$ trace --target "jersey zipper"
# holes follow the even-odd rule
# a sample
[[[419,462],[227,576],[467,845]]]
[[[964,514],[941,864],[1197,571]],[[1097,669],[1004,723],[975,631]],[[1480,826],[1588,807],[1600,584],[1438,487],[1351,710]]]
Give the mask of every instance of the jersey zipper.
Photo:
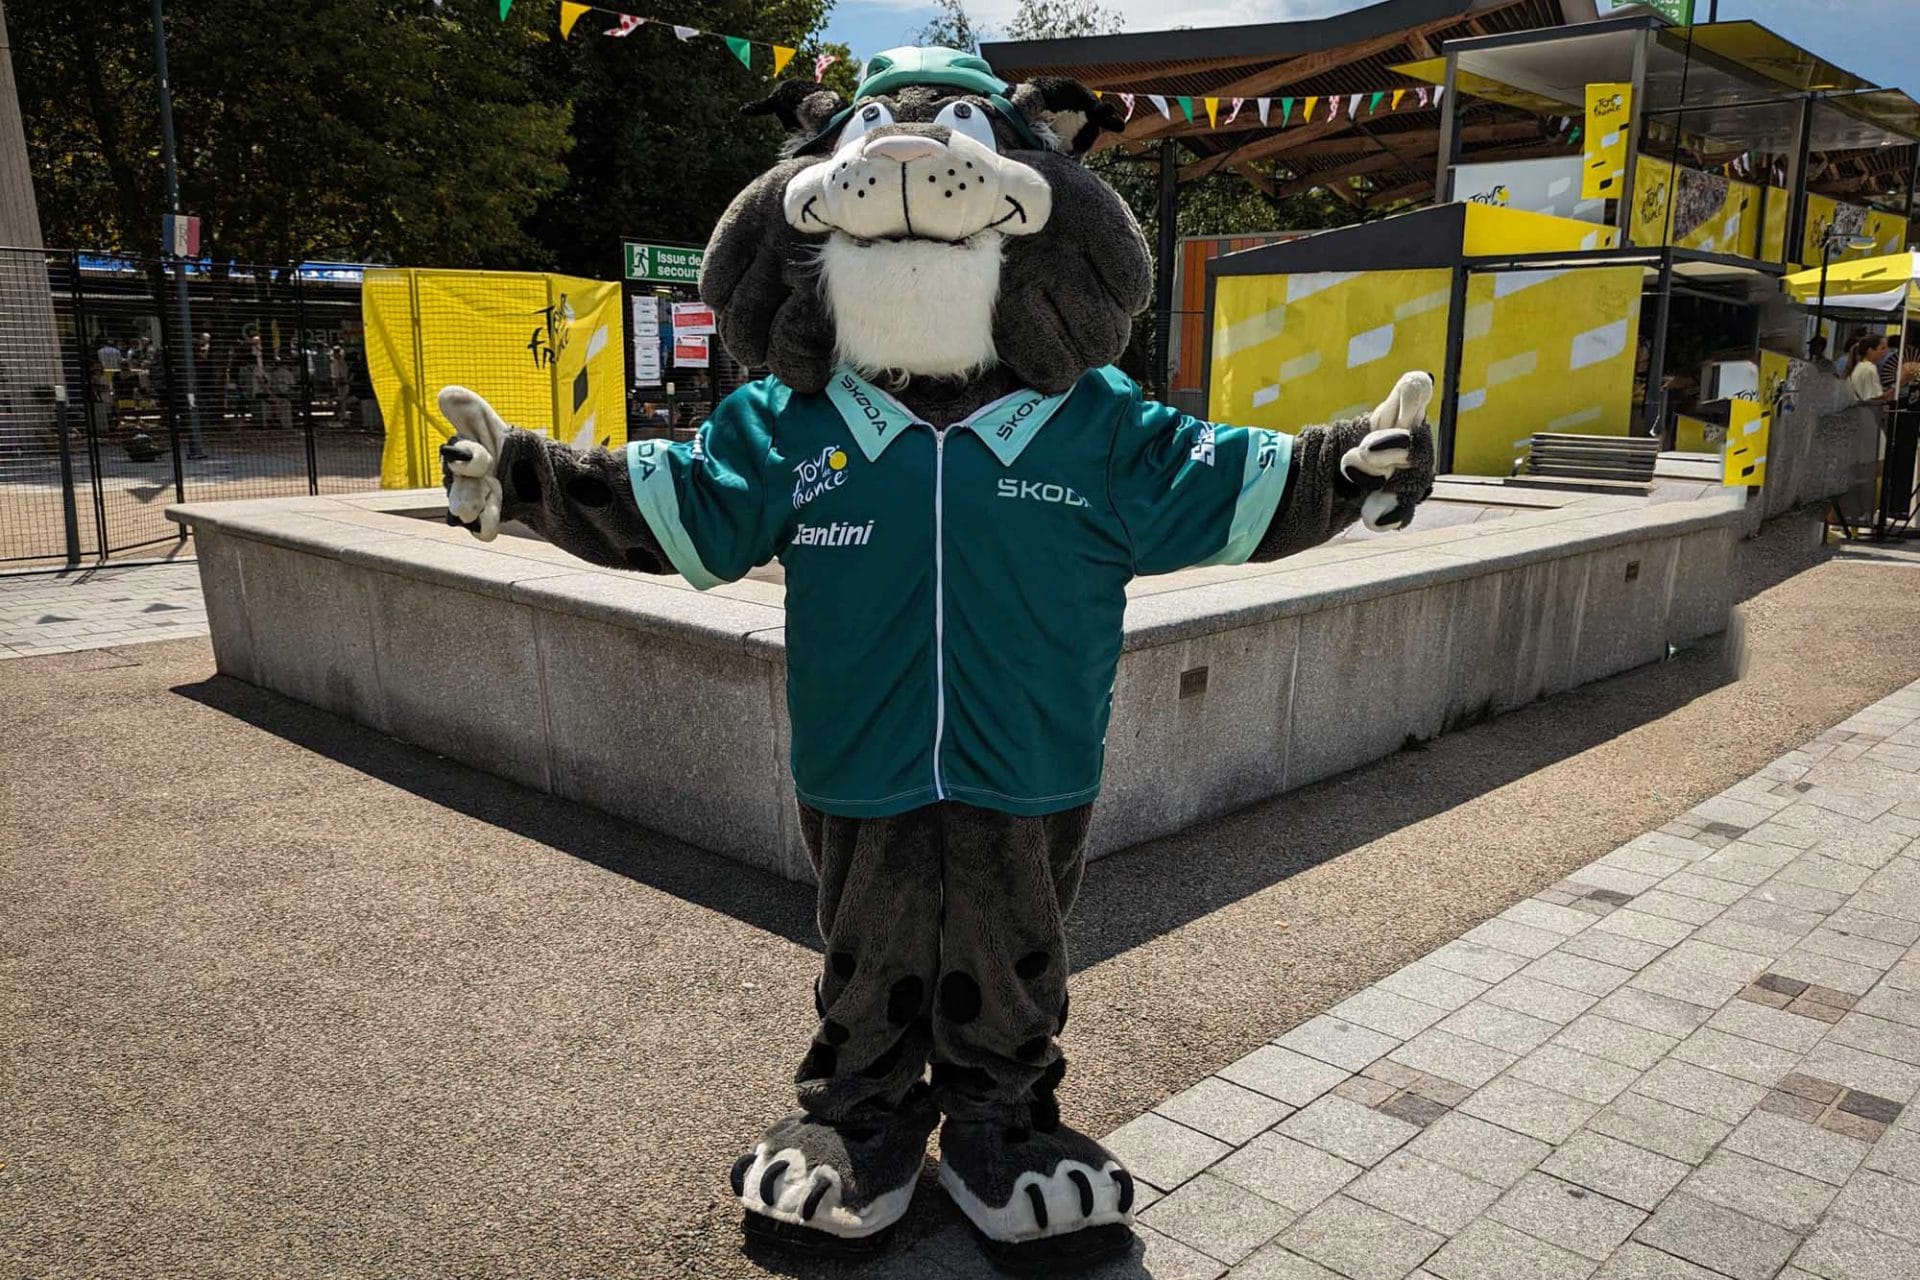
[[[941,755],[945,721],[944,663],[944,450],[947,433],[933,427],[936,438],[936,459],[934,503],[936,584],[935,589],[936,697],[936,719],[933,747],[933,782],[937,801],[946,799],[941,770]]]

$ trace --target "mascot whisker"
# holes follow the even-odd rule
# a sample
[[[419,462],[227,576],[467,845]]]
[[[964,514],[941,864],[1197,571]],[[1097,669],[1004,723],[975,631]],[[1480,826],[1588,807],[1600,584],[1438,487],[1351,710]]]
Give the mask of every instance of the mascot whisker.
[[[1433,483],[1428,374],[1406,373],[1370,416],[1286,432],[1206,423],[1151,400],[1113,365],[1150,293],[1151,258],[1129,209],[1081,160],[1117,115],[1080,84],[1055,78],[1009,87],[975,56],[923,47],[874,57],[853,101],[797,80],[748,110],[775,114],[794,136],[788,154],[733,201],[709,243],[700,288],[734,357],[773,374],[727,396],[691,442],[637,441],[618,451],[579,451],[508,426],[475,394],[450,386],[439,402],[459,434],[443,449],[451,518],[486,538],[517,519],[584,560],[716,587],[777,556],[785,568],[792,763],[804,839],[817,875],[825,959],[815,987],[817,1030],[796,1074],[797,1104],[730,1171],[749,1237],[800,1251],[871,1253],[909,1208],[932,1128],[941,1126],[940,1181],[998,1265],[1050,1275],[1127,1251],[1136,1185],[1118,1159],[1060,1117],[1069,970],[1063,923],[1080,885],[1130,579],[1200,565],[1274,559],[1318,545],[1358,519],[1375,530],[1405,526]]]

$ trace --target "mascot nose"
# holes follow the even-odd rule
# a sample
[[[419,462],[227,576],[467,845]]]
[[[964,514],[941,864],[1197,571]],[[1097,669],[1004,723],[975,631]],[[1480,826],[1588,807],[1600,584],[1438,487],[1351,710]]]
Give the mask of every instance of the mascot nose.
[[[934,139],[917,135],[901,134],[877,138],[868,143],[863,150],[863,156],[878,156],[890,159],[902,164],[938,155],[945,149],[941,143]]]

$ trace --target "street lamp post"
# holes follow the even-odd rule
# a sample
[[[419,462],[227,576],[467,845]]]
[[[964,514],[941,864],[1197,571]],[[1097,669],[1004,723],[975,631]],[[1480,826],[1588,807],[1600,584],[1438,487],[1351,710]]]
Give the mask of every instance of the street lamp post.
[[[151,0],[167,210],[177,217],[181,213],[165,27],[164,0]],[[175,259],[177,320],[185,381],[184,389],[190,430],[189,458],[204,457],[204,448],[197,396],[198,382],[194,339],[191,329],[190,301],[185,259],[173,253]],[[170,388],[177,405],[180,388]],[[163,245],[163,254],[172,252],[172,245]]]

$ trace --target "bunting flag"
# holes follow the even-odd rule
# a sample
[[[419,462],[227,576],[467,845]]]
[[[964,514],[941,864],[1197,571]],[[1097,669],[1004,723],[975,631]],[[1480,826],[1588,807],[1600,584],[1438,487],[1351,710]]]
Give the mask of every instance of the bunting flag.
[[[1171,120],[1171,115],[1167,98],[1163,95],[1153,94],[1148,94],[1147,97],[1163,117]]]
[[[1408,92],[1405,88],[1400,88],[1392,91],[1390,106],[1390,110],[1398,110],[1402,101]]]
[[[1361,99],[1363,95],[1357,93],[1349,96],[1347,103],[1347,115],[1350,120],[1358,117],[1358,110]]]
[[[816,56],[815,63],[815,82],[820,83],[823,79],[826,69],[839,60],[838,55],[830,54],[821,54]]]
[[[1244,104],[1245,99],[1236,97],[1231,99],[1231,110],[1226,122],[1230,124],[1236,119]]]
[[[1130,121],[1135,108],[1135,95],[1131,93],[1121,93],[1117,95],[1122,99],[1125,107],[1124,120]]]
[[[1195,121],[1193,102],[1193,97],[1186,95],[1179,95],[1174,98],[1189,124]]]
[[[560,32],[562,40],[570,38],[571,31],[580,18],[589,11],[590,6],[565,0],[560,1]]]
[[[1368,111],[1370,115],[1377,113],[1381,102],[1386,95],[1384,91],[1375,91],[1370,95]]]
[[[1209,120],[1210,127],[1218,128],[1219,99],[1215,97],[1204,97],[1202,101]]]
[[[1289,124],[1294,102],[1293,97],[1286,97],[1282,99],[1282,127],[1284,128]]]
[[[1302,116],[1303,118],[1303,123],[1309,121],[1312,116],[1314,108],[1320,100],[1317,96],[1307,96],[1304,101]]]
[[[698,29],[686,26],[674,25],[672,28],[677,38],[684,43],[703,33]]]
[[[1429,105],[1429,91],[1427,87],[1418,87],[1415,91],[1419,107],[1423,109]]]
[[[1262,126],[1267,125],[1271,103],[1272,99],[1265,97],[1256,98],[1257,118]]]
[[[774,57],[773,76],[778,77],[797,54],[797,49],[793,47],[774,45],[772,47]]]
[[[1432,105],[1437,108],[1440,104],[1442,98],[1446,90],[1444,86],[1434,87],[1432,94]]]
[[[723,40],[745,68],[751,70],[752,65],[751,54],[751,42],[743,38],[732,36],[721,36]]]
[[[618,24],[614,27],[607,30],[604,34],[610,37],[621,38],[628,36],[646,22],[645,18],[629,15],[622,15]]]
[[[512,4],[512,0],[500,0],[499,9],[499,15],[502,22],[506,21]]]
[[[1331,96],[1328,98],[1329,108],[1329,121],[1338,120],[1340,109],[1342,99],[1336,96]]]

